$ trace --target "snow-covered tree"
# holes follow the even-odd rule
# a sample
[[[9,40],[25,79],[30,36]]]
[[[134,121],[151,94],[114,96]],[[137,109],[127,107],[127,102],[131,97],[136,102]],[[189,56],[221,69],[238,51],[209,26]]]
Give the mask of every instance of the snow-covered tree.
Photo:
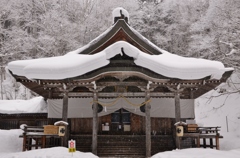
[[[111,13],[113,9],[120,6],[126,9],[130,14],[130,25],[158,46],[170,52],[184,56],[188,56],[211,59],[221,61],[227,66],[234,67],[239,72],[240,34],[240,0],[186,0],[182,1],[178,0],[110,0],[53,0],[49,1],[43,0],[0,0],[0,54],[1,66],[5,66],[9,62],[13,60],[55,56],[62,55],[69,51],[74,50],[88,43],[107,29],[112,23]],[[235,84],[239,81],[234,79]]]

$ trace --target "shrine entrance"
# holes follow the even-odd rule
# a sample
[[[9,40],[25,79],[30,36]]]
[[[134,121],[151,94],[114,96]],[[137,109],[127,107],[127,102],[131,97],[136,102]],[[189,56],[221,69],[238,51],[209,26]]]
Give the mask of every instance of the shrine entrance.
[[[131,127],[131,113],[128,111],[122,108],[118,110],[111,114],[111,133],[114,134],[129,134],[131,130],[130,131]]]

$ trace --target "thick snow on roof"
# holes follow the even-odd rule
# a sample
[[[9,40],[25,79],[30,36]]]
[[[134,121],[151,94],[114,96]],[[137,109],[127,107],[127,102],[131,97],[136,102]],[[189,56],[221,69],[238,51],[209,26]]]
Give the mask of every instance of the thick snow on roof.
[[[221,62],[216,61],[212,61],[204,59],[188,58],[172,54],[166,51],[162,51],[163,54],[157,55],[150,55],[145,53],[141,51],[137,48],[130,44],[124,41],[119,41],[107,47],[107,48],[102,51],[93,55],[89,55],[77,54],[73,53],[63,56],[46,58],[29,60],[15,61],[9,63],[7,68],[15,74],[20,76],[24,76],[30,79],[62,79],[74,77],[84,74],[107,65],[111,62],[108,60],[118,54],[122,54],[121,48],[123,48],[125,54],[133,58],[136,65],[149,69],[155,72],[164,76],[172,78],[187,79],[200,79],[209,76],[214,79],[220,79],[225,71],[234,70],[231,68],[225,68]]]
[[[12,71],[15,74],[21,76],[25,76],[30,79],[61,79],[73,77],[84,74],[88,72],[96,69],[103,66],[107,65],[109,62],[106,58],[104,51],[96,54],[92,55],[84,55],[74,54],[56,57],[44,58],[40,59],[26,60],[10,62],[8,65],[8,69]]]
[[[21,113],[47,113],[47,105],[43,98],[41,97],[37,97],[29,100],[0,100],[0,113],[12,114]]]

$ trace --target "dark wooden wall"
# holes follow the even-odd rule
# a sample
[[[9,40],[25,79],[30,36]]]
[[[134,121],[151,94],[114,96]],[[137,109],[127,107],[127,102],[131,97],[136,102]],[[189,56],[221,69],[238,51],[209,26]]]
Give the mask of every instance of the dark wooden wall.
[[[175,119],[167,118],[151,118],[151,129],[157,132],[156,134],[159,135],[171,135],[173,134],[174,120]]]
[[[174,119],[168,118],[151,118],[151,132],[156,131],[156,135],[172,135],[173,133],[174,124],[173,126]],[[70,126],[71,130],[71,134],[91,134],[92,132],[92,118],[73,118],[71,119],[70,120],[71,124]],[[129,133],[127,134],[145,134],[145,117],[133,114],[132,112],[131,114],[131,132]],[[102,124],[109,123],[110,127],[110,131],[108,132],[103,132],[103,134],[115,134],[116,132],[115,133],[111,131],[111,114],[105,116],[99,117],[98,122],[98,128],[99,134],[102,134]]]
[[[72,134],[91,134],[92,132],[92,118],[72,118],[71,121],[71,126],[70,124],[71,131],[70,129],[71,133]]]
[[[173,123],[174,119],[170,118],[151,118],[151,132],[155,131],[156,133],[156,135],[172,135],[173,133]],[[145,117],[133,114],[131,114],[131,130],[132,134],[145,134]]]
[[[70,120],[71,124],[70,126],[71,130],[71,134],[91,134],[92,132],[92,118],[71,118]],[[101,132],[102,128],[102,124],[108,123],[111,124],[111,115],[112,114],[101,117],[98,118],[98,131]]]
[[[26,114],[0,114],[0,129],[19,129],[21,124],[27,124],[29,126],[41,126],[46,125],[48,124],[47,113],[28,113]]]
[[[32,114],[0,114],[0,129],[19,129],[21,124],[26,124],[29,126],[41,126],[49,124],[55,124],[53,123],[62,119],[47,118],[47,114],[45,113],[34,113]],[[92,118],[70,118],[72,119],[68,119],[69,125],[70,123],[69,129],[70,127],[71,134],[92,134]],[[173,123],[174,119],[168,118],[151,118],[151,130],[156,132],[157,135],[172,135],[173,133]],[[145,117],[137,115],[131,113],[131,132],[125,133],[128,134],[145,134]],[[98,122],[98,128],[99,134],[116,134],[116,132],[111,132],[111,114],[105,116],[99,117]],[[106,133],[102,133],[102,124],[106,124],[104,123],[109,123],[110,127],[110,131]]]
[[[145,117],[144,117],[137,115],[136,115],[132,113],[131,116],[131,133],[134,134],[144,134],[145,132]]]

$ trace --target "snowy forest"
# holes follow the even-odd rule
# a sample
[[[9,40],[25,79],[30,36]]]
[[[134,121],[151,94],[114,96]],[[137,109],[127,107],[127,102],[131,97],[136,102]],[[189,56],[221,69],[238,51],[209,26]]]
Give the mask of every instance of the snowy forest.
[[[83,46],[88,43],[102,33],[112,25],[112,10],[120,6],[128,10],[130,17],[130,25],[159,47],[172,53],[187,57],[193,57],[221,61],[227,67],[234,67],[235,71],[227,85],[217,89],[225,94],[228,93],[240,93],[240,67],[239,63],[240,59],[240,0],[137,0],[16,0],[0,0],[0,56],[1,76],[0,81],[1,99],[28,99],[35,95],[15,81],[5,70],[6,64],[14,60],[39,58],[63,55],[70,51],[74,50]]]

